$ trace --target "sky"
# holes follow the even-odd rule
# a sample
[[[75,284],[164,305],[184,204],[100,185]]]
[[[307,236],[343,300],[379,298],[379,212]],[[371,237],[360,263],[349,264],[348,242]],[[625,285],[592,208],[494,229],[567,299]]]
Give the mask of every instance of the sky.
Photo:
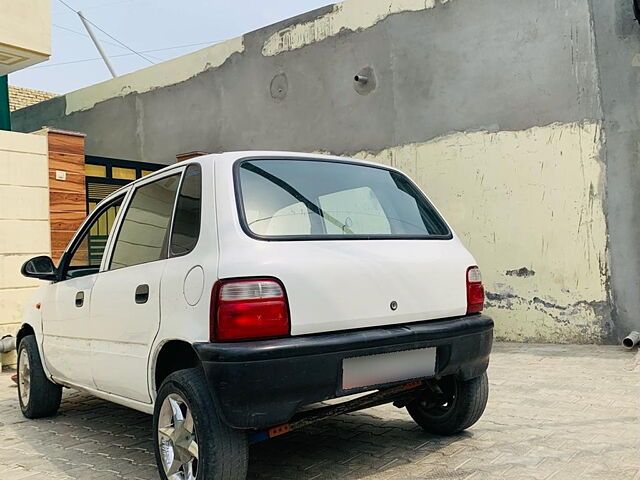
[[[323,0],[134,0],[64,0],[72,9],[82,11],[85,17],[113,37],[132,49],[143,54],[148,60],[133,53],[108,36],[94,28],[95,32],[118,74],[123,74],[206,47],[217,42],[232,38],[282,20],[336,2]],[[52,34],[52,54],[49,60],[9,75],[9,84],[58,93],[65,93],[109,79],[111,75],[88,35],[78,16],[58,0],[51,0]]]

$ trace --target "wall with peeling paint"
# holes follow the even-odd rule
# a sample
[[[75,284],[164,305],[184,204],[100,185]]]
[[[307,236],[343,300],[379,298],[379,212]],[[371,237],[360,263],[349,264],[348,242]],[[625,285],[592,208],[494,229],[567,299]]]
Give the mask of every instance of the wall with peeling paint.
[[[75,92],[14,113],[13,120],[19,130],[34,130],[48,123],[88,132],[86,149],[91,154],[165,163],[174,162],[175,154],[190,151],[217,151],[254,148],[258,149],[327,150],[348,155],[362,150],[377,151],[393,146],[428,140],[448,132],[480,130],[523,130],[533,126],[600,118],[597,75],[587,0],[520,2],[507,0],[391,1],[409,10],[389,12],[390,0],[347,0],[361,6],[366,21],[357,22],[353,8],[327,7],[248,34],[214,56],[223,64],[209,67],[195,54],[181,58],[180,76],[186,80],[170,85],[162,75],[153,75],[155,66]],[[262,52],[274,36],[304,24],[311,32],[326,19],[345,28],[336,32],[334,27],[315,42],[271,56]],[[353,76],[368,65],[377,77],[376,89],[363,96],[355,90]]]
[[[610,341],[630,326],[640,327],[630,308],[640,309],[637,291],[624,290],[624,282],[640,282],[639,222],[629,226],[636,197],[630,159],[638,147],[625,132],[625,147],[613,146],[608,132],[619,123],[637,128],[637,113],[624,106],[624,98],[614,95],[616,76],[627,80],[631,91],[633,77],[616,75],[639,38],[636,24],[624,53],[603,58],[602,45],[610,52],[617,48],[616,18],[630,14],[631,2],[582,0],[515,2],[508,0],[347,0],[259,30],[181,58],[69,94],[14,113],[12,123],[24,132],[48,125],[87,132],[88,154],[171,164],[178,152],[259,149],[318,151],[360,156],[400,166],[417,180],[438,205],[479,260],[487,281],[489,312],[497,319],[497,337],[523,341],[590,342]],[[365,67],[371,71],[376,87],[359,88],[352,78]],[[618,160],[612,170],[608,164],[611,154]],[[604,63],[611,64],[611,71],[603,72]],[[625,259],[637,264],[625,267]]]
[[[482,269],[487,297],[487,313],[495,318],[497,338],[524,341],[585,342],[607,338],[611,329],[606,281],[608,277],[607,232],[603,204],[605,170],[600,158],[601,135],[599,123],[577,122],[565,124],[558,123],[519,131],[490,133],[485,131],[449,134],[430,141],[390,148],[375,154],[363,153],[356,156],[394,166],[410,174],[438,206],[461,239],[473,253]]]
[[[297,49],[320,41],[346,31],[352,32],[367,29],[393,14],[434,8],[437,0],[383,0],[379,1],[361,0],[352,0],[333,5],[331,11],[308,21],[299,22],[281,29],[269,36],[263,45],[262,52],[266,57]]]

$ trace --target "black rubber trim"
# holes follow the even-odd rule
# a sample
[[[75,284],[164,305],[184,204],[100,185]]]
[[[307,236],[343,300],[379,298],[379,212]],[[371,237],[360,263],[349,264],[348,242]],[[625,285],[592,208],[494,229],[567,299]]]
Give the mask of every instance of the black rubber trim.
[[[248,429],[262,428],[287,422],[302,406],[333,398],[404,383],[409,379],[384,384],[344,390],[342,379],[342,365],[345,358],[432,347],[437,349],[435,376],[455,375],[464,381],[482,375],[488,366],[493,336],[493,323],[490,318],[477,314],[469,316],[400,325],[276,339],[230,343],[195,343],[194,347],[201,360],[211,393],[224,421],[233,428]]]
[[[483,315],[469,316],[407,324],[324,334],[298,336],[281,339],[227,343],[195,343],[194,347],[201,361],[230,362],[240,362],[279,359],[320,354],[334,353],[369,348],[418,342],[426,340],[435,341],[445,338],[471,334],[493,329],[493,319]]]

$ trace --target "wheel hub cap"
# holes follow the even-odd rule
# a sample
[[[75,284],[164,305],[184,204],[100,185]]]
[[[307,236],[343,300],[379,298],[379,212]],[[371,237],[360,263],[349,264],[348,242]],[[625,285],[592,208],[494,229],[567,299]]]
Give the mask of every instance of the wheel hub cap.
[[[28,404],[30,396],[30,367],[28,355],[26,350],[22,350],[19,356],[18,375],[18,379],[19,395],[23,406],[26,407]]]
[[[197,475],[198,457],[198,443],[192,414],[186,402],[180,395],[173,393],[165,398],[161,407],[158,423],[158,437],[160,454],[165,473],[170,480],[195,480]]]

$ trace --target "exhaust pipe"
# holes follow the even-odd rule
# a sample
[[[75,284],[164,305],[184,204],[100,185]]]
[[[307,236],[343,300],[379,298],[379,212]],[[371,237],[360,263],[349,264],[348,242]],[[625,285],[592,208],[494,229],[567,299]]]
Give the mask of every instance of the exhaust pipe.
[[[15,350],[16,346],[16,344],[15,337],[9,335],[4,337],[0,340],[0,353],[6,353]]]
[[[632,331],[629,335],[622,340],[622,345],[625,349],[630,350],[640,343],[640,332],[636,331]]]

